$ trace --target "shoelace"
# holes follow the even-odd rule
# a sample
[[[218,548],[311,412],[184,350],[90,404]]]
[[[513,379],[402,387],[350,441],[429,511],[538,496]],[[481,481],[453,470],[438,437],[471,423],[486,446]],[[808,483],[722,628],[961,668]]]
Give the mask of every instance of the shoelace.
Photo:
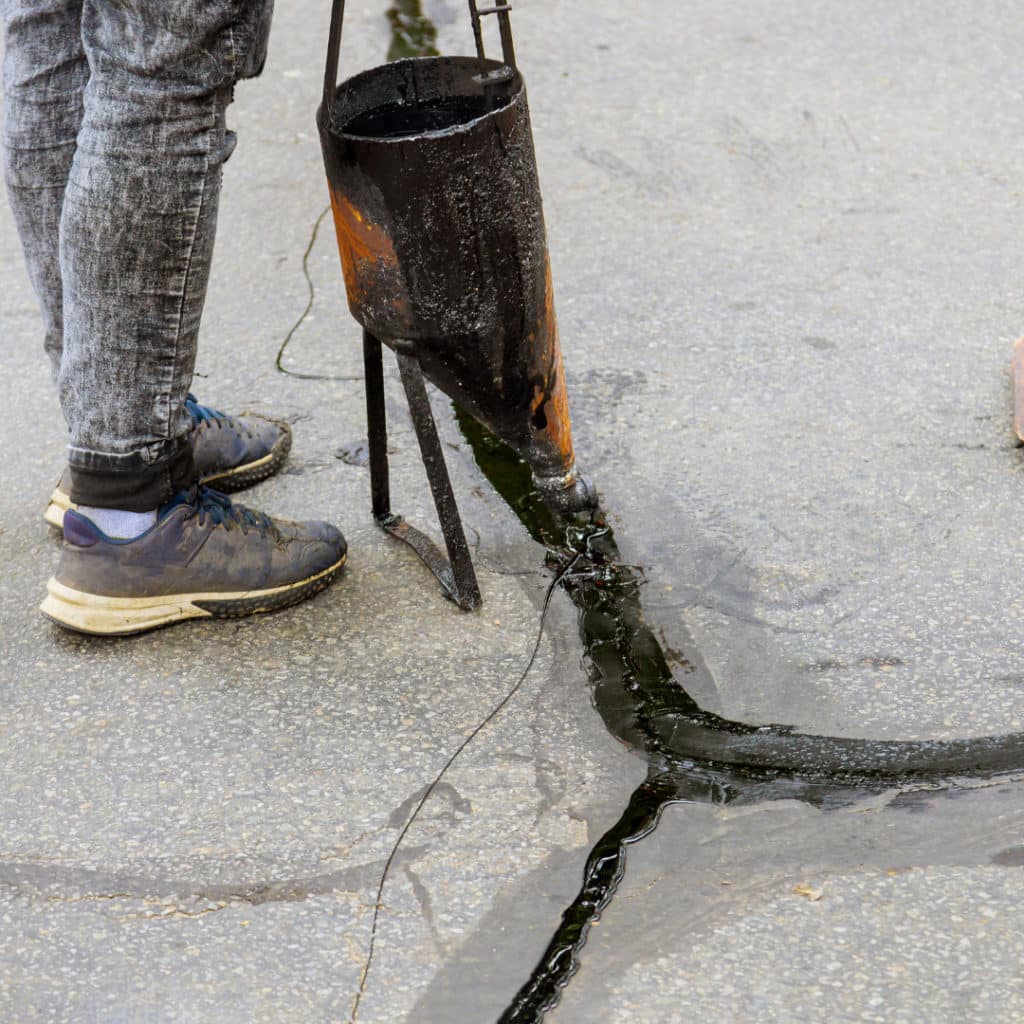
[[[177,504],[187,505],[190,510],[187,518],[198,517],[199,526],[204,526],[208,516],[215,525],[223,525],[226,529],[239,528],[246,535],[251,528],[278,538],[278,532],[271,518],[265,514],[239,505],[234,505],[228,496],[211,488],[196,484],[187,491],[175,496],[165,508]]]
[[[193,394],[189,393],[186,399],[185,407],[193,421],[195,427],[207,422],[220,426],[227,416],[224,412],[200,404]]]

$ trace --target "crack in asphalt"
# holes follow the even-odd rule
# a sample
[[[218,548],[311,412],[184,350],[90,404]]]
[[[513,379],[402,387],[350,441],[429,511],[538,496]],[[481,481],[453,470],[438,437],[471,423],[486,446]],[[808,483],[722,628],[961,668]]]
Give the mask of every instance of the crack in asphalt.
[[[269,903],[300,902],[312,896],[345,894],[358,895],[376,883],[381,861],[372,861],[331,872],[304,877],[219,884],[206,884],[190,881],[106,873],[72,866],[8,861],[0,866],[0,886],[17,896],[57,903],[127,899],[172,906],[202,900],[226,905],[241,903],[258,906]],[[423,853],[423,848],[415,847],[406,853],[411,857]]]

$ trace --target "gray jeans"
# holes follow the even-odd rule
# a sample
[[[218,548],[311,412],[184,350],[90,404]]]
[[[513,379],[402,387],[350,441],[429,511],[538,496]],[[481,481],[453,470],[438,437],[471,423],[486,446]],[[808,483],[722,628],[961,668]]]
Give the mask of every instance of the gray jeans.
[[[0,0],[5,21],[4,100],[4,162],[7,191],[44,321],[45,342],[68,427],[73,501],[89,505],[148,511],[194,478],[184,401],[192,378],[198,332],[212,255],[222,166],[235,144],[224,124],[235,81],[260,73],[274,0]]]

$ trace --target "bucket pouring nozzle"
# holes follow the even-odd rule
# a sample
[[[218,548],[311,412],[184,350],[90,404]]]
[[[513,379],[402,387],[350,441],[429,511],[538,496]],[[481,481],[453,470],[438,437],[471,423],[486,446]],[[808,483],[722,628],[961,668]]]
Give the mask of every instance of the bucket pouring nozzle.
[[[553,479],[534,476],[534,482],[543,501],[552,511],[562,513],[574,513],[597,509],[599,502],[599,497],[595,486],[590,478],[578,475],[574,472],[567,477]]]

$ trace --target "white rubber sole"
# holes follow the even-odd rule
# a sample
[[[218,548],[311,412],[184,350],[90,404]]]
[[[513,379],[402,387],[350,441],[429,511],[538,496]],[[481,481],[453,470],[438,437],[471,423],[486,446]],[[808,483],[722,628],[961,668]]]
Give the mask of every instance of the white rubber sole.
[[[235,618],[289,607],[321,591],[333,581],[347,560],[344,555],[335,565],[315,575],[285,586],[256,591],[195,593],[139,598],[119,598],[87,593],[65,586],[52,577],[47,586],[48,594],[40,606],[42,614],[64,628],[81,633],[102,636],[123,636],[135,634],[194,618]]]
[[[48,505],[44,514],[44,520],[50,525],[59,529],[63,529],[63,518],[66,511],[78,508],[71,501],[69,495],[58,486],[51,494]]]

